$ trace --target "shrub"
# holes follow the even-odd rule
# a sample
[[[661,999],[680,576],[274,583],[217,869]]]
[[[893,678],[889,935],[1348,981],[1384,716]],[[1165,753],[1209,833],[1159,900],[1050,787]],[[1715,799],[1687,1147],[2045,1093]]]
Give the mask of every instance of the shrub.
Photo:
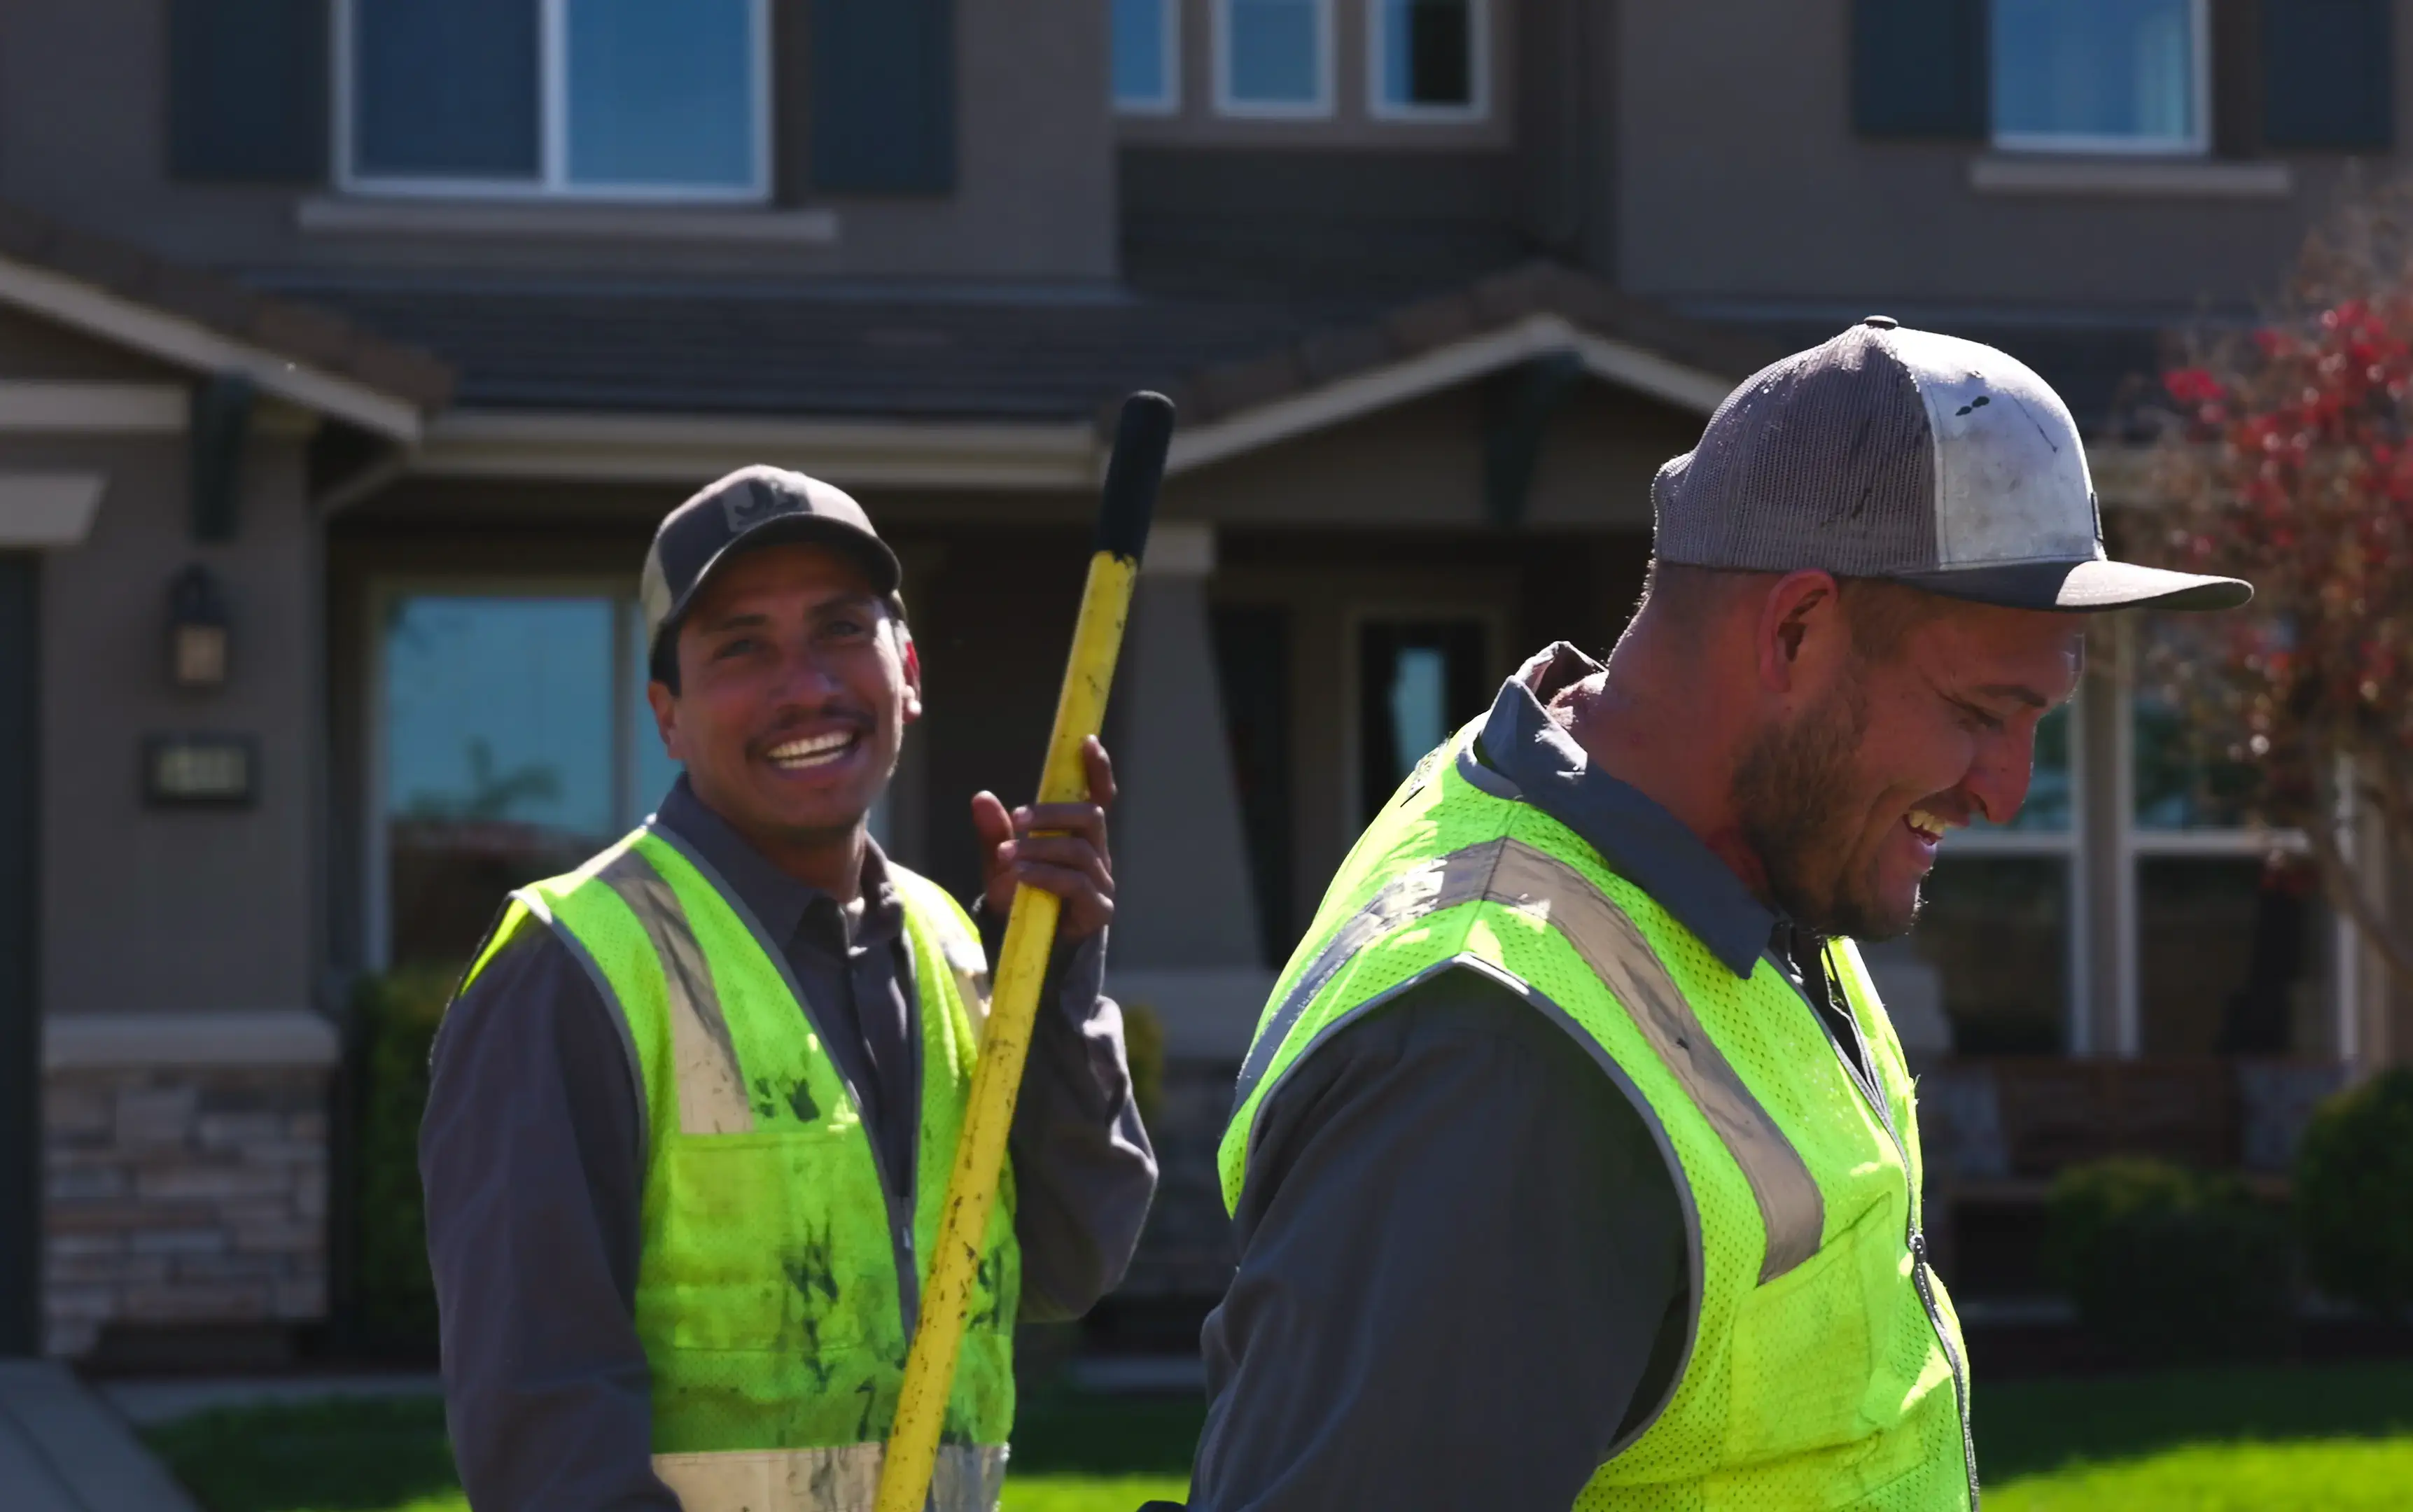
[[[360,1058],[357,1296],[363,1342],[379,1348],[432,1356],[437,1344],[436,1298],[427,1259],[424,1210],[418,1164],[418,1137],[428,1093],[429,1061],[434,1038],[456,976],[432,968],[411,968],[362,979],[353,1001]]]
[[[2292,1314],[2291,1262],[2285,1222],[2281,1214],[2254,1201],[2234,1177],[2206,1176],[2159,1162],[2121,1158],[2074,1166],[2056,1178],[2048,1200],[2045,1260],[2074,1303],[2088,1330],[2124,1355],[2152,1362],[2213,1358],[2263,1352],[2282,1342]]]
[[[2324,1292],[2393,1317],[2413,1303],[2413,1070],[2397,1069],[2338,1094],[2320,1106],[2306,1131],[2295,1172],[2298,1219],[2312,1279]]]

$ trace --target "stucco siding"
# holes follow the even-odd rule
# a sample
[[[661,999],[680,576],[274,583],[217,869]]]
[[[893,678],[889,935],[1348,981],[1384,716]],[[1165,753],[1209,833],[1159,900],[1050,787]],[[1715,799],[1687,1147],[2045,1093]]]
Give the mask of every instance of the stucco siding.
[[[1970,161],[1990,152],[1984,144],[1873,141],[1855,136],[1850,119],[1849,0],[1771,7],[1740,0],[1702,0],[1684,6],[1621,6],[1615,130],[1621,145],[1616,271],[1633,292],[1687,299],[1917,301],[1960,304],[2126,305],[2184,311],[2199,301],[2242,305],[2269,291],[2309,222],[2332,204],[2343,168],[2336,156],[2287,156],[2293,189],[2280,198],[2228,199],[2183,194],[2002,195],[1971,187]],[[2398,22],[2398,141],[2406,141],[2413,25]]]
[[[316,566],[304,505],[301,443],[292,437],[256,441],[247,456],[240,535],[228,545],[195,545],[186,521],[186,452],[180,437],[85,442],[0,440],[0,468],[100,470],[109,478],[89,539],[46,556],[41,590],[44,1007],[53,1014],[299,1009],[309,1004],[316,905],[312,816],[318,779],[310,715],[318,653]],[[231,811],[146,808],[141,793],[141,747],[145,735],[185,732],[242,734],[259,741],[258,807]],[[181,692],[168,683],[166,625],[170,579],[195,561],[216,574],[231,610],[232,679],[219,692]]]
[[[371,234],[300,230],[298,206],[332,187],[174,183],[167,173],[167,7],[151,0],[0,0],[0,197],[186,262],[233,267],[404,265],[464,269],[790,273],[1090,279],[1111,276],[1115,266],[1113,141],[1107,104],[1104,7],[1063,7],[1058,0],[982,0],[956,5],[957,181],[953,194],[930,197],[808,197],[807,202],[837,211],[838,233],[833,245],[710,237],[534,236],[382,230]],[[803,49],[781,48],[779,91],[802,92]],[[798,0],[778,0],[781,26],[807,9]]]

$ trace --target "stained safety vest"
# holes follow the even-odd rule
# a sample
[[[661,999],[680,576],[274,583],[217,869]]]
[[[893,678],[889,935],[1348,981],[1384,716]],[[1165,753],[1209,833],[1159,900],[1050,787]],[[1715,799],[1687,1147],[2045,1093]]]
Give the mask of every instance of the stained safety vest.
[[[1953,1306],[1925,1262],[1912,1086],[1895,1036],[1853,946],[1838,941],[1828,957],[1848,1004],[1865,1079],[1787,976],[1765,959],[1739,979],[1698,938],[1472,753],[1479,720],[1425,760],[1354,848],[1274,990],[1245,1063],[1219,1164],[1227,1206],[1237,1210],[1254,1120],[1283,1075],[1318,1044],[1397,995],[1448,970],[1472,970],[1508,987],[1568,1031],[1642,1116],[1675,1178],[1686,1225],[1690,1309],[1686,1344],[1667,1392],[1631,1417],[1574,1504],[1577,1508],[1692,1512],[1975,1508],[1978,1486],[1967,1426],[1965,1353]]]
[[[634,1322],[650,1367],[653,1465],[690,1512],[869,1512],[987,1010],[987,972],[975,927],[944,889],[892,862],[889,870],[903,904],[917,990],[921,1092],[914,1170],[887,1171],[863,1122],[860,1099],[826,1049],[822,1028],[774,941],[709,865],[673,832],[648,825],[570,873],[518,891],[464,985],[522,927],[540,923],[565,943],[617,1013],[643,1099],[644,1170]],[[1010,1345],[1021,1281],[1010,1168],[990,1221],[943,1431],[933,1495],[937,1512],[991,1512],[999,1498],[1014,1401]]]

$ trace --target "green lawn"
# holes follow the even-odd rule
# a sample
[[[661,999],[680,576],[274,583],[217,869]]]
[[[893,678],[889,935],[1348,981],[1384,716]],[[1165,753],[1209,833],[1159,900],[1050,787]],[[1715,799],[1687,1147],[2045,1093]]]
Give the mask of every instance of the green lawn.
[[[2413,1362],[2303,1370],[2247,1370],[1980,1386],[1976,1426],[1991,1512],[2348,1512],[2406,1506],[2413,1481]],[[439,1405],[407,1399],[232,1410],[185,1419],[145,1434],[212,1512],[465,1512],[444,1441]],[[1179,1500],[1202,1410],[1194,1401],[1098,1399],[1054,1393],[1025,1403],[1005,1504],[1007,1512],[1130,1512],[1150,1498]]]

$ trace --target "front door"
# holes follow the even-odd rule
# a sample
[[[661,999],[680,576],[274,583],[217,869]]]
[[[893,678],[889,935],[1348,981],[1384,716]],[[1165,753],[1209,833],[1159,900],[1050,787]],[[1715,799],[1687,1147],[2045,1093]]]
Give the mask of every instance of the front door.
[[[39,1352],[40,1159],[40,1029],[37,989],[37,556],[0,552],[0,1356],[31,1356]]]

